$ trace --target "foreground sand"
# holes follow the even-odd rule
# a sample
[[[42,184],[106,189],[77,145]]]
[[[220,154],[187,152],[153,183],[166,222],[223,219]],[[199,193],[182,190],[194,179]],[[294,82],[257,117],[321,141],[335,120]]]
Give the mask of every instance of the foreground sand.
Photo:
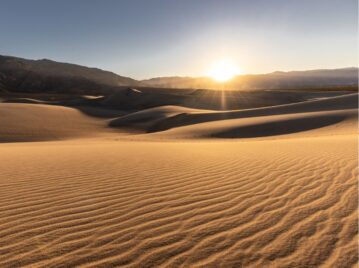
[[[163,106],[126,114],[116,110],[112,118],[101,115],[102,109],[96,110],[97,117],[91,116],[89,112],[67,107],[40,104],[0,103],[0,267],[291,267],[357,267],[358,255],[358,197],[357,166],[358,94],[349,95],[254,109],[218,112],[174,106]]]
[[[0,267],[30,266],[39,267],[72,267],[80,265],[92,267],[124,266],[135,267],[316,267],[354,267],[357,260],[357,143],[355,135],[332,136],[262,141],[203,142],[138,142],[90,140],[86,141],[47,142],[2,144],[0,159]]]

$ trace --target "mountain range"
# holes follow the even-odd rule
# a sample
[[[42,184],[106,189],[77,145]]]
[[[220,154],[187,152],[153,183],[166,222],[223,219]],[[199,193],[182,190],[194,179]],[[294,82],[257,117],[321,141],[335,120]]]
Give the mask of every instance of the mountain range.
[[[82,94],[94,95],[105,94],[116,91],[117,88],[126,87],[137,87],[203,89],[220,89],[224,87],[227,89],[236,90],[277,89],[329,88],[334,87],[356,87],[358,84],[358,68],[354,67],[337,69],[327,69],[302,71],[280,72],[275,72],[266,74],[244,75],[236,76],[230,81],[224,84],[219,83],[208,77],[161,77],[144,80],[136,80],[131,78],[118,75],[112,72],[106,71],[96,68],[91,68],[74,64],[64,63],[54,61],[46,59],[36,60],[32,60],[8,56],[0,56],[0,91],[6,92],[51,93]]]
[[[354,86],[358,84],[358,68],[350,67],[351,68],[329,69],[282,72],[279,71],[267,74],[245,75],[236,76],[231,80],[223,85],[207,77],[191,78],[193,77],[160,77],[142,81],[145,84],[153,86],[158,86],[170,88],[198,88],[217,89],[223,87],[223,86],[230,89],[277,89],[300,88],[318,88],[344,86]]]

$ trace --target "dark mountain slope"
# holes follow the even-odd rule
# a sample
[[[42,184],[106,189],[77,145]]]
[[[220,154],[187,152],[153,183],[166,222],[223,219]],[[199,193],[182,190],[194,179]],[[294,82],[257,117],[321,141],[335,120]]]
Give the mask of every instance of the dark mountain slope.
[[[20,58],[5,56],[0,56],[0,90],[6,90],[10,92],[43,93],[56,93],[79,94],[104,94],[113,91],[114,88],[121,86],[138,85],[138,81],[130,78],[120,76],[114,73],[94,68],[90,68],[73,64],[57,62],[45,59],[41,60],[29,60]]]

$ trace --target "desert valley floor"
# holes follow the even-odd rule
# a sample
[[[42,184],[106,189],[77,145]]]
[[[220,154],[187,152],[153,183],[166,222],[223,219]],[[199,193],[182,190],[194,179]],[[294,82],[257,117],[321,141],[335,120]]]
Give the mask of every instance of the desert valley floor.
[[[358,94],[350,94],[317,98],[298,102],[245,109],[222,111],[170,105],[155,107],[116,116],[94,116],[95,110],[87,111],[74,107],[55,105],[34,100],[0,103],[0,267],[280,267],[356,267],[358,259],[357,124]]]

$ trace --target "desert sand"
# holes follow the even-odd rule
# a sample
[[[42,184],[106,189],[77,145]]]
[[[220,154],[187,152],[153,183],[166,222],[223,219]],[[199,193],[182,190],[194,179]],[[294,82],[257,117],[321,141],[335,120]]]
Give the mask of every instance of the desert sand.
[[[226,111],[203,110],[195,107],[163,106],[136,111],[120,116],[94,116],[77,108],[39,103],[0,103],[0,267],[266,267],[356,267],[358,259],[358,241],[357,120],[358,94],[344,95],[273,106]]]

